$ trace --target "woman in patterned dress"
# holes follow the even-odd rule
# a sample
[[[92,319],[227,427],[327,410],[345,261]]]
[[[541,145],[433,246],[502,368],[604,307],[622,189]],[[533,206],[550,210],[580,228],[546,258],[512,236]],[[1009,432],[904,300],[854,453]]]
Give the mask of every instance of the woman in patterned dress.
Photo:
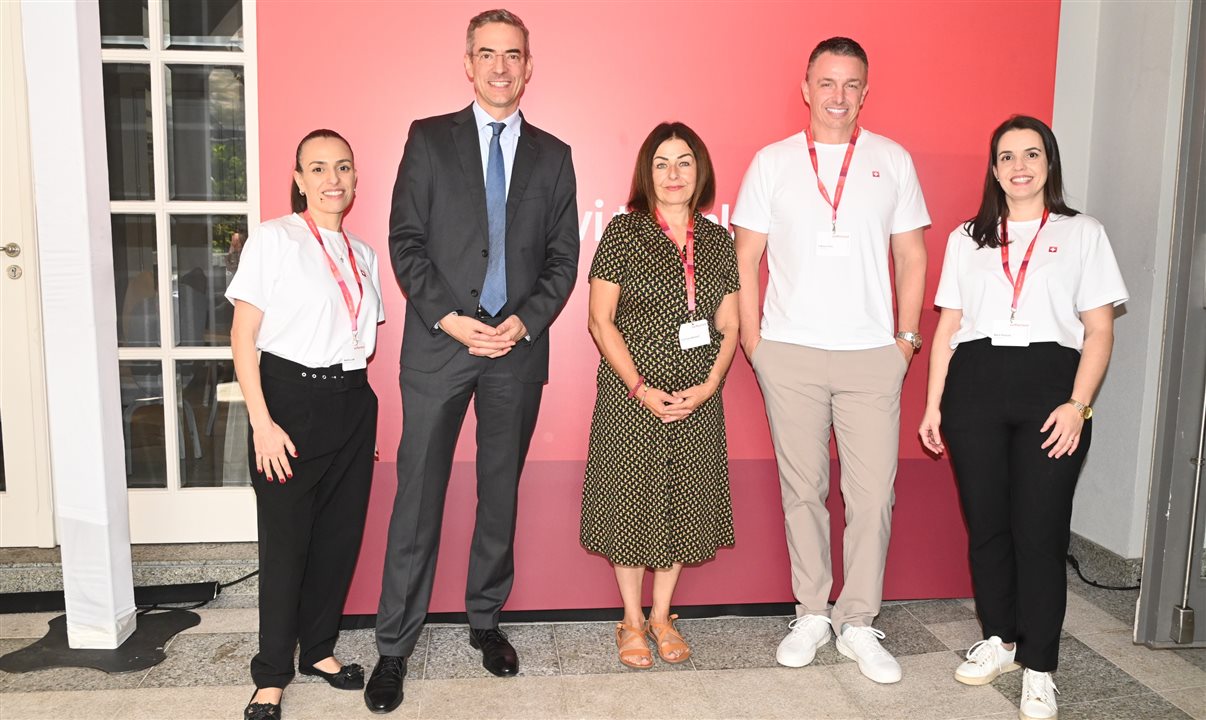
[[[605,555],[613,564],[624,607],[624,619],[615,629],[620,662],[632,668],[650,668],[653,659],[644,635],[651,636],[663,661],[685,662],[691,651],[675,627],[670,603],[682,566],[712,559],[719,547],[734,544],[721,387],[738,343],[737,270],[733,241],[725,229],[703,217],[699,210],[712,205],[716,182],[707,149],[696,133],[682,123],[662,123],[647,136],[637,157],[627,213],[613,218],[602,237],[590,271],[589,330],[601,353],[583,494],[581,541],[586,549]],[[641,604],[645,568],[653,568],[653,605],[647,622]]]

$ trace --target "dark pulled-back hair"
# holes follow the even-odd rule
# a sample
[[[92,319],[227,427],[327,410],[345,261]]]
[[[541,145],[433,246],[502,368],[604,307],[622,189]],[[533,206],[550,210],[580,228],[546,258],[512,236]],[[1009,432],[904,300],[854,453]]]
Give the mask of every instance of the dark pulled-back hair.
[[[862,61],[865,69],[869,69],[869,64],[866,52],[858,42],[848,37],[835,36],[823,41],[816,46],[811,53],[808,60],[806,75],[810,73],[815,62],[823,53],[829,53],[840,56],[854,57]]]
[[[977,214],[965,222],[964,228],[979,247],[997,248],[1001,246],[1000,223],[1008,219],[1009,211],[1005,193],[994,172],[1000,139],[1008,132],[1015,130],[1032,130],[1040,136],[1048,163],[1046,184],[1043,189],[1044,205],[1048,211],[1066,216],[1076,216],[1080,212],[1071,208],[1065,203],[1060,155],[1056,139],[1052,131],[1043,121],[1030,116],[1014,115],[1001,124],[993,131],[990,142],[982,199]]]
[[[522,33],[524,41],[524,52],[525,56],[531,56],[530,47],[529,30],[520,18],[509,10],[503,9],[492,9],[480,13],[469,20],[466,36],[466,55],[472,55],[474,50],[474,34],[477,29],[487,24],[494,23],[502,23],[518,28]]]
[[[686,143],[694,156],[696,165],[696,185],[690,204],[691,211],[710,208],[715,198],[715,175],[709,153],[703,141],[691,128],[680,122],[663,122],[654,128],[641,145],[635,164],[629,198],[627,204],[629,211],[653,213],[656,206],[657,197],[653,179],[653,160],[659,146],[668,140],[676,138]]]
[[[298,144],[295,154],[295,172],[302,172],[301,156],[304,145],[311,140],[319,138],[328,138],[341,140],[351,150],[350,143],[334,130],[322,128],[314,130],[304,136]],[[307,209],[307,202],[297,185],[296,181],[291,179],[290,199],[292,212],[301,213]]]

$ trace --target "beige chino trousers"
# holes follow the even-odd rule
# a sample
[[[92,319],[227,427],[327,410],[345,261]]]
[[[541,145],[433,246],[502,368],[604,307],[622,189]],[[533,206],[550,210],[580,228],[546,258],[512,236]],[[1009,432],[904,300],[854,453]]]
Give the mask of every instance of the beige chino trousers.
[[[869,626],[880,611],[884,570],[890,535],[894,480],[897,468],[901,385],[908,365],[897,345],[857,351],[829,351],[763,339],[756,347],[751,361],[764,396],[778,466],[797,615],[814,614],[830,617],[838,633],[844,623]],[[840,487],[845,505],[845,531],[843,536],[844,586],[831,611],[827,606],[833,582],[830,547],[830,518],[828,508],[831,427],[836,437],[841,467]]]

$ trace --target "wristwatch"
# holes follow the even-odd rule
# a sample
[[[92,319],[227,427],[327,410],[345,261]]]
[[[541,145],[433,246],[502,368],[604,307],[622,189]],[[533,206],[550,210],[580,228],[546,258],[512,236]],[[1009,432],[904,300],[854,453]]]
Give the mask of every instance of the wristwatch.
[[[1074,399],[1070,399],[1065,402],[1073,406],[1084,420],[1088,420],[1093,417],[1094,412],[1092,407]]]
[[[921,334],[918,332],[897,332],[894,338],[903,340],[911,344],[915,352],[919,351],[921,349],[923,342]]]

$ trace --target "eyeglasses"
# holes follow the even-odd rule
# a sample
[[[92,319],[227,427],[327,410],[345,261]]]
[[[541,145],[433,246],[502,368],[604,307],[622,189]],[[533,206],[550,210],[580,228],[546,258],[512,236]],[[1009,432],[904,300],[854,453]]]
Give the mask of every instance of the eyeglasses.
[[[494,64],[497,57],[502,57],[508,66],[514,66],[518,65],[523,61],[525,57],[524,53],[515,51],[503,53],[497,53],[490,51],[481,51],[473,55],[480,65],[489,66]]]

